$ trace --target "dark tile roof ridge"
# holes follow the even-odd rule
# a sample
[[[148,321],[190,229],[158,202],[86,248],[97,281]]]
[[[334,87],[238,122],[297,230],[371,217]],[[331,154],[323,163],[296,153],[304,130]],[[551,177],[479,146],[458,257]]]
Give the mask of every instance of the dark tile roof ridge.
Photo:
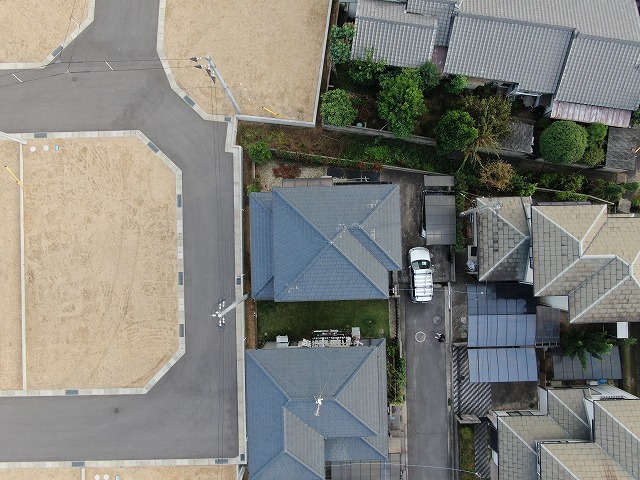
[[[384,291],[380,289],[378,285],[355,264],[338,246],[333,243],[330,243],[340,255],[361,274],[363,278],[373,286],[377,290],[387,297],[388,297],[389,293],[388,291]],[[353,235],[349,231],[349,235]]]
[[[263,371],[265,375],[269,378],[276,387],[280,390],[287,400],[284,405],[290,401],[291,401],[291,397],[281,386],[278,380],[273,376],[280,376],[275,372],[271,373],[259,360],[252,352],[255,351],[260,351],[258,350],[247,350],[247,354],[258,368]],[[296,387],[294,385],[290,384],[291,386]],[[287,384],[287,381],[283,379]]]
[[[274,463],[280,458],[284,456],[288,457],[305,468],[311,473],[315,475],[318,480],[323,479],[317,473],[317,472],[307,465],[300,459],[284,448],[268,462],[257,472],[251,477],[258,480],[260,479],[261,472],[265,471],[270,465]]]
[[[583,237],[579,241],[579,255],[581,256],[588,250],[589,246],[585,249],[583,249],[583,243],[585,239],[590,233],[604,213],[605,217],[605,220],[598,230],[592,237],[588,245],[591,245],[597,237],[598,235],[606,225],[609,219],[607,212],[607,206],[602,204],[602,208],[600,212],[594,219],[592,223],[585,233]]]
[[[269,278],[265,279],[267,280],[260,285],[259,285],[255,288],[256,296],[256,297],[260,297],[264,288],[268,285],[270,281],[274,280],[274,274],[272,274]]]
[[[399,185],[395,185],[389,189],[386,195],[382,198],[381,198],[376,207],[371,210],[359,223],[359,225],[364,225],[380,208],[383,205],[389,200],[396,191],[399,191]]]
[[[396,266],[397,270],[401,270],[402,266],[397,264],[393,257],[392,259],[385,249],[382,248],[362,227],[362,225],[358,225],[351,227],[347,227],[347,231],[353,235],[363,246],[368,251],[373,255],[373,254],[360,240],[360,239],[351,232],[352,229],[356,229],[360,231],[364,235],[373,243],[374,243],[380,253],[386,257],[389,262]]]
[[[534,22],[508,18],[504,17],[495,17],[478,14],[468,13],[458,13],[456,16],[484,20],[491,22],[500,23],[516,24],[550,29],[553,30],[571,31],[574,35],[577,31],[575,27],[571,27]]]
[[[614,400],[593,400],[593,403],[599,407],[602,410],[626,431],[640,442],[640,436],[639,436],[628,428],[622,421],[620,421],[618,417],[608,410],[603,406],[608,402],[636,401],[640,400],[640,399],[618,399]]]
[[[384,452],[382,451],[371,443],[368,439],[368,437],[358,437],[367,444],[373,450],[380,454],[383,458],[388,458],[388,452]]]
[[[580,239],[575,236],[568,231],[562,226],[541,211],[539,207],[546,207],[543,205],[532,205],[532,212],[534,208],[540,215],[541,215],[549,222],[551,223],[571,238],[575,240],[579,245]],[[551,208],[555,208],[552,205]]]
[[[572,323],[588,313],[590,310],[604,299],[613,293],[623,283],[630,278],[637,282],[631,274],[626,274],[616,283],[604,293],[600,295],[589,305],[578,314],[569,320]],[[591,275],[577,286],[569,295],[573,295],[579,288],[614,261],[619,261],[626,265],[631,266],[617,255]]]
[[[553,285],[553,283],[561,277],[581,260],[582,257],[578,257],[574,260],[561,271],[538,290],[534,292],[534,296],[542,296],[544,291],[548,288]]]
[[[495,262],[493,266],[478,279],[480,281],[484,281],[494,269],[496,269],[500,264],[511,256],[511,254],[525,242],[531,238],[529,237],[523,237],[520,242],[507,252],[499,261]]]
[[[566,410],[570,412],[583,424],[588,427],[590,427],[573,409],[562,400],[559,396],[554,393],[558,391],[558,389],[553,389],[548,391],[551,392],[549,393],[554,392],[552,394],[556,399],[559,403],[561,403]],[[585,397],[585,392],[586,388],[580,388],[578,389],[571,389],[574,390],[582,390],[583,392],[583,397]],[[565,389],[561,389],[559,390],[563,390]]]
[[[294,211],[310,226],[323,238],[328,241],[330,240],[317,226],[292,203],[291,203],[287,197],[281,194],[279,189],[274,189],[272,193],[275,194],[284,202]],[[304,186],[299,188],[305,188]],[[326,188],[325,186],[320,188]]]
[[[337,405],[338,405],[346,412],[352,417],[362,426],[371,433],[371,436],[379,435],[379,433],[374,431],[365,421],[355,414],[340,401],[336,395],[333,399]],[[360,436],[355,438],[361,438]],[[355,348],[357,347],[352,347]]]
[[[559,427],[567,436],[567,438],[571,439],[575,438],[553,418],[547,414],[543,415],[535,415],[523,417],[514,417],[506,416],[508,417],[499,416],[498,419],[502,420],[502,424],[503,424],[525,445],[534,453],[538,454],[522,437],[519,433],[514,430],[508,423],[503,420],[505,418],[514,418],[512,419],[521,418],[526,418],[545,417]],[[554,440],[558,440],[551,438],[543,438],[539,439],[536,439],[536,441],[548,440],[549,441]]]
[[[321,248],[315,256],[305,265],[303,269],[299,271],[297,275],[291,279],[289,283],[288,283],[282,288],[280,292],[275,292],[275,283],[274,286],[274,298],[280,298],[288,290],[290,285],[295,283],[299,279],[312,268],[312,267],[318,260],[329,248],[334,247],[344,258],[344,256],[335,245],[331,241],[327,240],[323,248]],[[322,236],[326,239],[326,236]]]

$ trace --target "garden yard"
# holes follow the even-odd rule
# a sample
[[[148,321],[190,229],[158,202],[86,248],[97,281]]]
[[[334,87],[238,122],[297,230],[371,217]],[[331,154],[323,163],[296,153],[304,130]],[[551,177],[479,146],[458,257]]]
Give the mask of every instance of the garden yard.
[[[261,301],[257,302],[258,344],[262,345],[267,341],[275,341],[276,335],[287,335],[290,341],[300,341],[304,339],[311,339],[313,330],[324,330],[333,329],[350,331],[351,327],[360,327],[362,338],[389,338],[389,305],[387,300],[367,300],[363,301],[292,302],[283,302]]]

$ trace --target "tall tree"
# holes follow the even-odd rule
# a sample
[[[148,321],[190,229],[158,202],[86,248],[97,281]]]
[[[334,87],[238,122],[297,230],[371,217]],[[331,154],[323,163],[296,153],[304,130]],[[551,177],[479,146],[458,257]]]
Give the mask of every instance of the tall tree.
[[[399,137],[408,137],[412,135],[416,119],[426,112],[423,95],[421,89],[421,79],[416,69],[410,68],[404,68],[397,76],[384,77],[380,80],[382,88],[378,97],[378,112],[381,118],[388,122],[389,130]]]

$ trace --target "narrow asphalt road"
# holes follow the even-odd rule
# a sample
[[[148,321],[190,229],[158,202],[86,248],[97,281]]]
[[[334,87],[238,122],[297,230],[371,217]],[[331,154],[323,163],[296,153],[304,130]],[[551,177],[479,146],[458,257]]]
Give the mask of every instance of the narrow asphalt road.
[[[147,395],[0,398],[0,461],[41,461],[236,457],[239,453],[237,418],[235,324],[230,321],[221,333],[210,318],[211,307],[221,295],[230,300],[234,295],[233,168],[231,155],[224,152],[227,124],[204,121],[170,89],[155,50],[159,0],[96,0],[95,22],[66,48],[58,62],[43,69],[17,72],[22,84],[7,71],[0,71],[0,130],[8,133],[139,129],[165,153],[183,171],[185,275],[186,354]],[[111,72],[105,60],[116,70]]]

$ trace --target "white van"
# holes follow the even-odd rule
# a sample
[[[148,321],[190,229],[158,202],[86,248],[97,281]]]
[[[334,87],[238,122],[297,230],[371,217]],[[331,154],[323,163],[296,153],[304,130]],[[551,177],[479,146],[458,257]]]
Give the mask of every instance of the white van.
[[[423,247],[415,247],[409,250],[409,259],[411,282],[410,292],[412,302],[419,303],[431,301],[433,297],[433,275],[430,251]]]

